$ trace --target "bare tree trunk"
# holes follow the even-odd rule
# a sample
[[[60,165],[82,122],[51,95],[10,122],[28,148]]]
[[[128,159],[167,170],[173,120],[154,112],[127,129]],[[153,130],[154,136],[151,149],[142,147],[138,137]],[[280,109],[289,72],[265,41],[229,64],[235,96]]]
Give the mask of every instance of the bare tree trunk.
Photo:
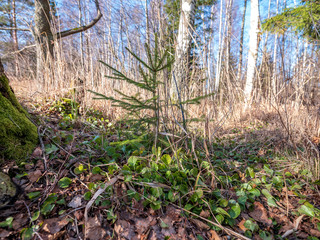
[[[191,41],[191,37],[193,30],[194,25],[195,9],[195,0],[182,0],[180,17],[176,48],[175,53],[175,61],[173,67],[173,71],[171,83],[171,97],[173,100],[177,100],[179,91],[184,92],[188,76],[189,64],[189,57]]]
[[[16,10],[16,0],[12,0],[11,5],[12,3],[12,21],[14,30],[12,31],[13,43],[14,48],[14,52],[17,52],[19,50],[19,46],[17,34],[17,27]],[[17,76],[19,75],[19,71],[18,56],[19,55],[15,54],[14,61],[15,71],[15,75]]]
[[[148,6],[148,0],[145,0],[145,7],[146,23],[146,43],[150,44],[150,38],[149,25],[149,21]]]
[[[83,34],[81,31],[80,36],[80,55],[81,61],[80,59],[82,70],[84,66],[84,54],[83,49],[84,47]],[[81,0],[78,0],[79,15],[78,18],[79,16],[78,22],[79,26],[82,26],[83,25],[83,21],[82,10]]]
[[[223,48],[222,43],[223,43],[222,39],[223,39],[222,35],[223,29],[222,31],[223,7],[223,0],[220,0],[220,12],[219,29],[219,39],[218,48],[219,46],[218,53],[218,60],[217,64],[215,80],[215,84],[214,86],[215,92],[218,92],[220,83],[221,68],[222,62],[222,54]]]
[[[233,0],[228,0],[227,11],[226,18],[227,16],[226,22],[227,20],[227,27],[226,46],[226,77],[227,82],[226,86],[230,86],[231,80],[231,66],[230,68],[231,61],[231,57],[230,53],[231,49],[230,43],[231,45],[231,41],[232,23],[232,12]]]
[[[53,41],[57,38],[62,38],[67,36],[85,31],[95,25],[99,21],[102,16],[99,5],[98,0],[95,0],[97,11],[97,16],[91,22],[86,25],[72,29],[71,29],[57,33],[54,37],[51,24],[51,11],[50,7],[49,0],[35,0],[35,14],[34,16],[35,26],[33,30],[33,34],[36,42],[37,56],[37,76],[40,81],[39,76],[41,79],[44,86],[44,78],[41,77],[42,71],[43,73],[44,66],[48,64],[53,57]]]
[[[238,69],[237,78],[239,82],[241,79],[242,64],[243,56],[243,51],[244,31],[245,19],[247,4],[247,0],[245,0],[244,3],[244,7],[242,20],[241,29],[240,45],[239,54],[239,60]]]
[[[277,73],[276,68],[277,70],[277,57],[278,39],[278,34],[276,34],[275,36],[274,43],[274,47],[273,45],[274,50],[273,59],[273,72],[271,84],[272,94],[271,93],[272,99],[272,100],[276,100],[274,99],[277,93]],[[279,0],[277,0],[276,13],[277,14],[278,14],[279,6]]]
[[[258,51],[258,44],[259,22],[259,0],[252,0],[251,3],[250,29],[250,34],[249,32],[250,37],[249,44],[248,65],[246,82],[244,90],[246,105],[247,106],[251,103],[252,97],[253,85],[255,74],[256,63]]]
[[[37,60],[37,75],[38,81],[42,81],[42,86],[44,86],[44,79],[42,76],[43,70],[45,65],[49,64],[49,60],[53,55],[53,47],[52,43],[53,39],[53,36],[50,24],[51,20],[50,7],[48,0],[35,0],[35,12],[34,19],[35,23],[34,32],[34,37],[36,42]]]

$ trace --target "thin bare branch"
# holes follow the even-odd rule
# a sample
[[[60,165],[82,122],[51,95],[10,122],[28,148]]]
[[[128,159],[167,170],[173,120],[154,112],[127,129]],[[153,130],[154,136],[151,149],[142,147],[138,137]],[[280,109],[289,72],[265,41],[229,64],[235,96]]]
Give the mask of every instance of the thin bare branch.
[[[79,27],[67,30],[57,33],[57,39],[62,38],[78,33],[85,31],[90,28],[92,27],[101,19],[102,15],[100,8],[100,6],[98,0],[95,0],[95,3],[97,11],[97,16],[87,25],[86,25]]]

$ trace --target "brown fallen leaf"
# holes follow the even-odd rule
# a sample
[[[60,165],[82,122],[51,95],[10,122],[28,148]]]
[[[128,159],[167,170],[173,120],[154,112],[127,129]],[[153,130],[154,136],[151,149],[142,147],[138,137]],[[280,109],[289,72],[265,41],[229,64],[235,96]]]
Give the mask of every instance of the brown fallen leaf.
[[[173,221],[177,221],[181,219],[181,210],[174,207],[170,205],[169,205],[166,210],[166,215],[170,217],[172,220]]]
[[[61,231],[55,234],[51,234],[46,232],[43,232],[39,233],[39,235],[42,239],[43,240],[52,240],[61,239],[65,239],[66,230],[62,230],[64,231]]]
[[[58,218],[50,218],[52,219],[48,219],[44,220],[43,226],[43,230],[51,234],[55,234],[59,232],[62,228],[66,226],[69,222],[66,218],[62,219]]]
[[[192,219],[191,217],[190,221],[195,224],[198,228],[202,230],[207,230],[211,228],[208,226],[208,225],[197,219]]]
[[[186,239],[187,231],[186,233],[186,228],[181,226],[178,228],[177,236],[178,234],[179,238],[179,239],[183,240]]]
[[[73,209],[80,207],[82,204],[82,200],[83,196],[79,195],[75,196],[68,204],[68,207],[75,208]]]
[[[210,240],[221,240],[221,239],[217,233],[216,231],[212,230],[209,231],[209,232],[211,235]]]
[[[37,147],[33,152],[31,156],[33,158],[41,158],[43,153],[41,148],[39,147]]]
[[[8,231],[4,229],[0,229],[0,237],[1,239],[5,239],[11,235],[11,232]]]
[[[13,228],[14,230],[18,230],[24,226],[29,222],[29,218],[28,218],[27,214],[24,214],[22,213],[17,215],[14,217],[13,224],[12,222]]]
[[[310,229],[310,234],[315,237],[318,237],[319,239],[320,235],[320,231],[319,231],[315,229]]]
[[[91,218],[88,219],[86,227],[87,235],[87,239],[92,240],[97,240],[104,239],[104,238],[107,233],[107,231],[103,228],[101,227],[101,223],[96,215],[95,217]]]
[[[134,219],[135,222],[136,232],[141,235],[147,231],[150,227],[150,223],[153,221],[153,217],[149,216],[147,217],[149,218],[138,218]]]
[[[89,180],[87,181],[93,182],[105,180],[105,176],[103,176],[99,174],[92,174],[89,176]]]
[[[165,235],[163,235],[161,227],[158,225],[154,225],[156,226],[153,226],[150,232],[149,236],[149,240],[152,240],[165,239]]]
[[[268,218],[267,210],[265,208],[262,203],[258,202],[254,202],[254,210],[248,214],[253,218],[253,219],[261,223],[268,225],[272,225],[272,220]]]
[[[42,172],[39,170],[37,170],[33,172],[29,172],[28,175],[29,181],[32,183],[36,182],[42,175]]]
[[[122,238],[129,239],[133,239],[135,236],[134,227],[127,221],[121,220],[117,220],[117,222],[115,224],[114,230],[117,235],[118,238],[116,239],[124,239]]]
[[[36,168],[42,171],[44,171],[44,163],[42,159],[38,160],[36,164]]]
[[[76,211],[74,214],[78,221],[82,219],[83,219],[84,213],[83,215],[83,211]]]
[[[248,230],[244,225],[244,224],[246,221],[246,219],[242,219],[238,225],[238,226],[244,233],[247,229]]]
[[[211,215],[209,211],[207,210],[204,211],[203,209],[200,213],[200,216],[206,218],[207,218]]]

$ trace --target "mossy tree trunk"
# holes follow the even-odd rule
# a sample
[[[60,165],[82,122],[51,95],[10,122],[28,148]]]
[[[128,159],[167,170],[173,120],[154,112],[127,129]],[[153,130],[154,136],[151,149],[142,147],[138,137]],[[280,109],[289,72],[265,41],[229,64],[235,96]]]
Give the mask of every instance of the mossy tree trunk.
[[[8,79],[4,72],[4,69],[0,58],[0,164],[4,164],[4,161],[10,160],[14,160],[19,161],[25,159],[33,150],[38,142],[38,138],[37,127],[30,121],[28,117],[28,113],[24,110],[17,100],[11,88],[10,88]]]

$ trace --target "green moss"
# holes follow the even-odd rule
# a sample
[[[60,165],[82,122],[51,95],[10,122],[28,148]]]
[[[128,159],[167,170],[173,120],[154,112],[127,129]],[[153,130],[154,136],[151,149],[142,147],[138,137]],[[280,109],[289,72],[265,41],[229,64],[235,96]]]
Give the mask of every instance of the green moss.
[[[37,129],[35,125],[31,123],[27,116],[27,112],[23,109],[17,100],[14,94],[11,90],[9,86],[7,77],[3,73],[0,76],[0,164],[2,164],[4,160],[16,160],[18,161],[26,158],[33,150],[38,142],[38,138]]]

